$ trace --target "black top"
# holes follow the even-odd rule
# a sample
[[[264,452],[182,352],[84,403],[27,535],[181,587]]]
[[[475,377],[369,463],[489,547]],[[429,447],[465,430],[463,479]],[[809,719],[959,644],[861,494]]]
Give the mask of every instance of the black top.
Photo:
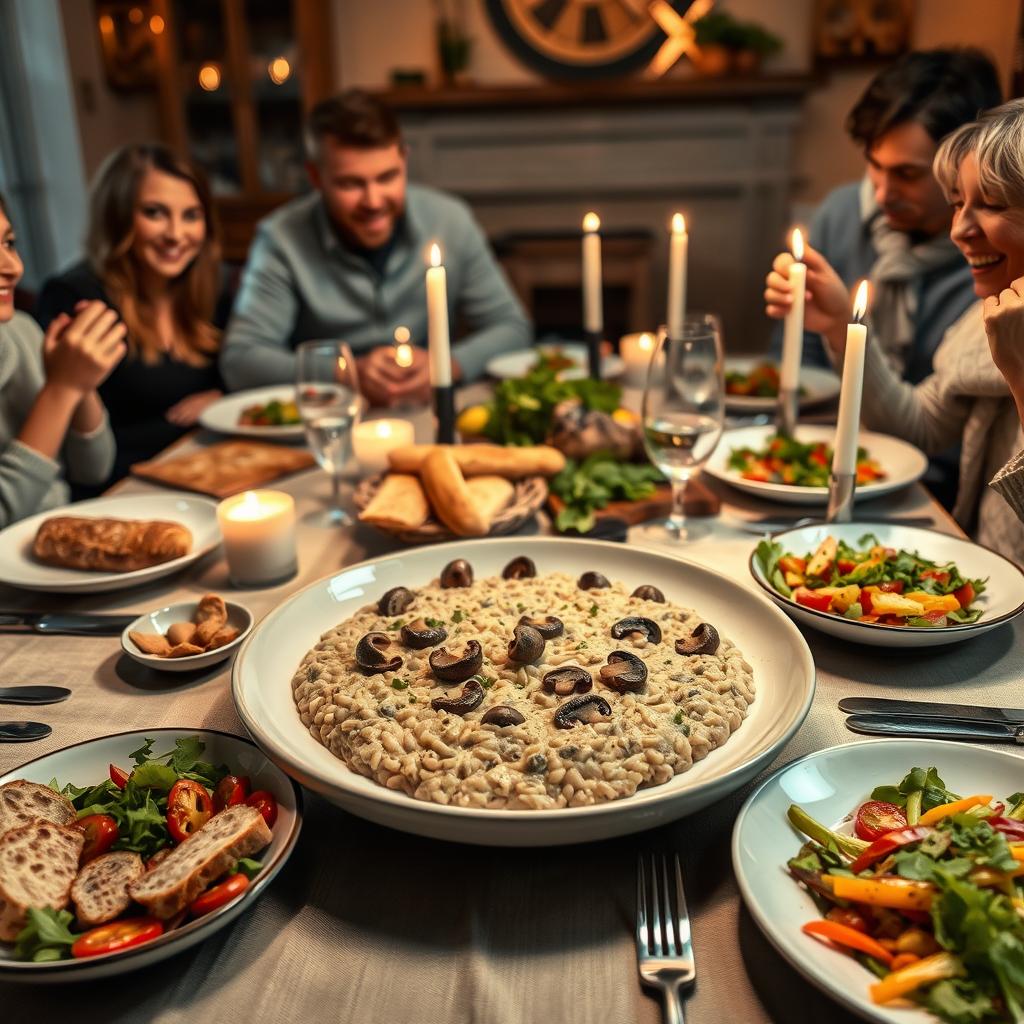
[[[114,469],[104,488],[127,475],[132,464],[153,457],[189,430],[168,422],[165,415],[168,409],[190,394],[223,387],[215,355],[207,366],[196,367],[164,355],[157,363],[145,363],[139,357],[128,354],[97,390],[108,411],[117,446]],[[36,303],[35,316],[43,329],[61,312],[72,313],[77,301],[98,299],[113,306],[99,278],[85,261],[46,281]],[[217,327],[223,327],[231,306],[221,298],[214,320]]]

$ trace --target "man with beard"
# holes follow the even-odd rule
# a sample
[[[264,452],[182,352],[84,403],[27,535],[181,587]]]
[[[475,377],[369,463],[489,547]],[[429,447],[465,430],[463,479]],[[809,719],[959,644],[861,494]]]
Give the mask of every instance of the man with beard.
[[[527,345],[531,328],[468,207],[453,196],[407,182],[407,155],[394,114],[368,94],[353,90],[319,103],[309,114],[306,129],[307,170],[315,191],[282,206],[259,223],[225,338],[220,368],[232,390],[294,381],[296,345],[307,339],[346,340],[358,358],[361,389],[372,404],[428,401],[430,394],[425,280],[426,258],[432,242],[440,246],[447,273],[450,323],[464,326],[466,334],[452,346],[454,380],[464,382],[480,375],[491,356]],[[413,344],[411,365],[399,366],[391,340],[399,327],[409,330]]]

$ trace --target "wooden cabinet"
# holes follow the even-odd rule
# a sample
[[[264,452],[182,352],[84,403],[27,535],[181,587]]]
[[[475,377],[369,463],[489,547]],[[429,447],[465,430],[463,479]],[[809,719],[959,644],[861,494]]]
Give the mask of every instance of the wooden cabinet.
[[[329,6],[319,0],[152,0],[151,11],[162,20],[162,30],[155,35],[159,102],[163,137],[170,145],[196,159],[209,174],[223,228],[225,259],[243,262],[258,219],[306,187],[302,145],[302,126],[307,110],[331,91]]]

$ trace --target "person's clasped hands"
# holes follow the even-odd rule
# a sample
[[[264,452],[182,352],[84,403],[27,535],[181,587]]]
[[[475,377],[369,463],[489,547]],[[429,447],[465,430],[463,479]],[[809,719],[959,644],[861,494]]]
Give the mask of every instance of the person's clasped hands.
[[[83,397],[92,392],[102,383],[124,356],[127,349],[125,341],[126,328],[117,312],[101,301],[80,302],[76,307],[74,315],[60,314],[51,323],[45,334],[43,345],[43,357],[47,383],[50,387],[63,389]]]
[[[383,345],[357,358],[360,390],[372,406],[380,406],[428,404],[431,399],[431,385],[428,353],[422,348],[410,346],[411,362],[407,365],[400,365],[396,358],[395,346]],[[452,363],[453,380],[457,380],[461,374],[454,359]]]

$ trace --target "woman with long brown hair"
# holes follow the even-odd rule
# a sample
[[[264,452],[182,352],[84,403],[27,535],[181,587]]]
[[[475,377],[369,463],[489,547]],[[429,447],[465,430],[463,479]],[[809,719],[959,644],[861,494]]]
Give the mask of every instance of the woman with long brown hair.
[[[111,482],[126,474],[132,463],[152,457],[195,424],[204,407],[221,395],[222,384],[216,365],[221,333],[214,322],[219,286],[219,239],[208,185],[201,169],[160,144],[129,145],[113,153],[101,167],[92,188],[86,259],[45,283],[35,313],[44,329],[58,314],[71,312],[84,300],[101,300],[118,310],[127,329],[128,355],[101,387],[100,394],[109,412],[118,450]]]

